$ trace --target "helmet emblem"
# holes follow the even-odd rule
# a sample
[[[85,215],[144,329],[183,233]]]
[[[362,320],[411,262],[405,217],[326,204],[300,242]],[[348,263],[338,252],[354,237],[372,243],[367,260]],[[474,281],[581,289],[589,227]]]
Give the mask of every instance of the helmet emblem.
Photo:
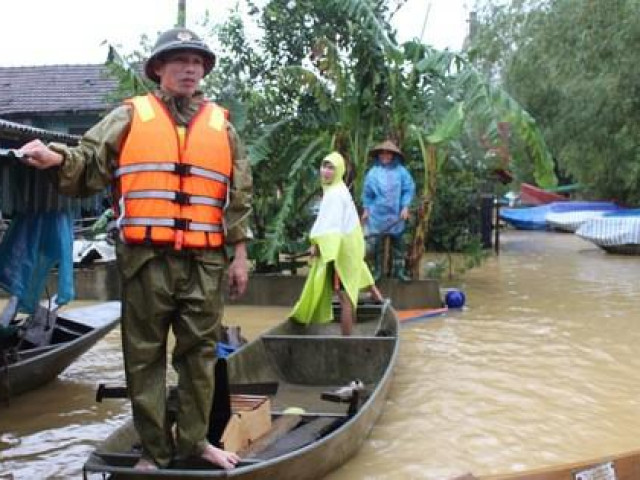
[[[177,35],[177,39],[183,42],[189,41],[193,39],[193,37],[190,32],[178,32]]]

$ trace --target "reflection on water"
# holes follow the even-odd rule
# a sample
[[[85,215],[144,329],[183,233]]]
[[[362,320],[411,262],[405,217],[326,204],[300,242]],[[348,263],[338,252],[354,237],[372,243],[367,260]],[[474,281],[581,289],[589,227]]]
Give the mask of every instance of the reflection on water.
[[[640,339],[636,303],[640,293],[640,258],[611,256],[572,235],[541,232],[509,232],[502,237],[501,255],[466,275],[467,309],[403,328],[401,352],[392,391],[381,418],[357,456],[327,478],[332,480],[405,478],[438,479],[470,470],[478,475],[521,470],[627,451],[639,448],[640,414],[640,357],[634,354]],[[91,448],[129,414],[126,401],[112,400],[97,405],[93,400],[96,383],[104,381],[115,385],[124,381],[119,347],[119,331],[114,331],[52,384],[17,398],[9,408],[0,408],[0,474],[12,472],[16,478],[78,478],[84,460]],[[241,325],[249,339],[285,316],[287,308],[228,307],[224,323]]]

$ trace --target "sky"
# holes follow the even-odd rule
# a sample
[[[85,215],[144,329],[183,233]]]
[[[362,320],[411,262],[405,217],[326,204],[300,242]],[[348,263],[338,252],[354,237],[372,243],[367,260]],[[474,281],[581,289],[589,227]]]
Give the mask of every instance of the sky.
[[[122,53],[131,53],[140,43],[140,36],[145,33],[154,41],[158,33],[173,26],[177,15],[178,0],[1,0],[0,5],[0,66],[50,65],[59,64],[96,64],[105,62],[108,50],[105,41],[117,46]],[[426,15],[427,21],[422,41],[440,49],[460,50],[467,30],[468,6],[471,0],[409,0],[396,14],[393,20],[400,42],[421,36]],[[199,20],[207,9],[213,19],[219,18],[221,23],[238,0],[187,0],[187,27],[200,34],[204,33],[199,26]]]

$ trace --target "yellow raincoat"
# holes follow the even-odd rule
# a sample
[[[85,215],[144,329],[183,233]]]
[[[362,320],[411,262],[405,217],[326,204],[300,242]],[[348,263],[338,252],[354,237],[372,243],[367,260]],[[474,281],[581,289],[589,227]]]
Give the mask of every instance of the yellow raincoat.
[[[332,304],[333,284],[331,276],[332,270],[328,265],[332,262],[344,288],[355,309],[357,303],[359,290],[375,284],[373,278],[364,260],[365,252],[365,243],[357,211],[350,193],[343,180],[345,165],[343,157],[336,151],[324,158],[335,166],[335,175],[331,184],[323,184],[324,193],[317,218],[310,232],[310,242],[318,246],[318,255],[312,259],[309,272],[301,296],[291,312],[290,317],[301,323],[326,323],[333,320]]]

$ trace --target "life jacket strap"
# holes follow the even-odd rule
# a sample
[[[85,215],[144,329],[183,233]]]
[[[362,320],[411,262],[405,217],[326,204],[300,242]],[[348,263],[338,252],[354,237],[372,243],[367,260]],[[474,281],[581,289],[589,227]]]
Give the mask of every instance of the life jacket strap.
[[[188,219],[176,218],[142,217],[135,217],[133,218],[124,218],[119,225],[124,226],[164,227],[171,228],[178,230],[195,231],[211,233],[219,233],[223,231],[223,225],[215,223],[194,222]]]
[[[205,205],[207,206],[223,208],[225,204],[224,200],[217,199],[209,197],[197,195],[191,195],[183,192],[179,192],[160,190],[142,190],[129,192],[123,196],[126,200],[133,199],[159,199],[172,201],[182,205]]]
[[[145,163],[140,163],[119,167],[114,174],[116,178],[120,178],[121,176],[135,173],[148,172],[166,172],[175,173],[181,176],[197,176],[205,178],[225,184],[229,184],[230,180],[228,176],[215,171],[187,164],[182,164],[170,162],[149,162]]]

